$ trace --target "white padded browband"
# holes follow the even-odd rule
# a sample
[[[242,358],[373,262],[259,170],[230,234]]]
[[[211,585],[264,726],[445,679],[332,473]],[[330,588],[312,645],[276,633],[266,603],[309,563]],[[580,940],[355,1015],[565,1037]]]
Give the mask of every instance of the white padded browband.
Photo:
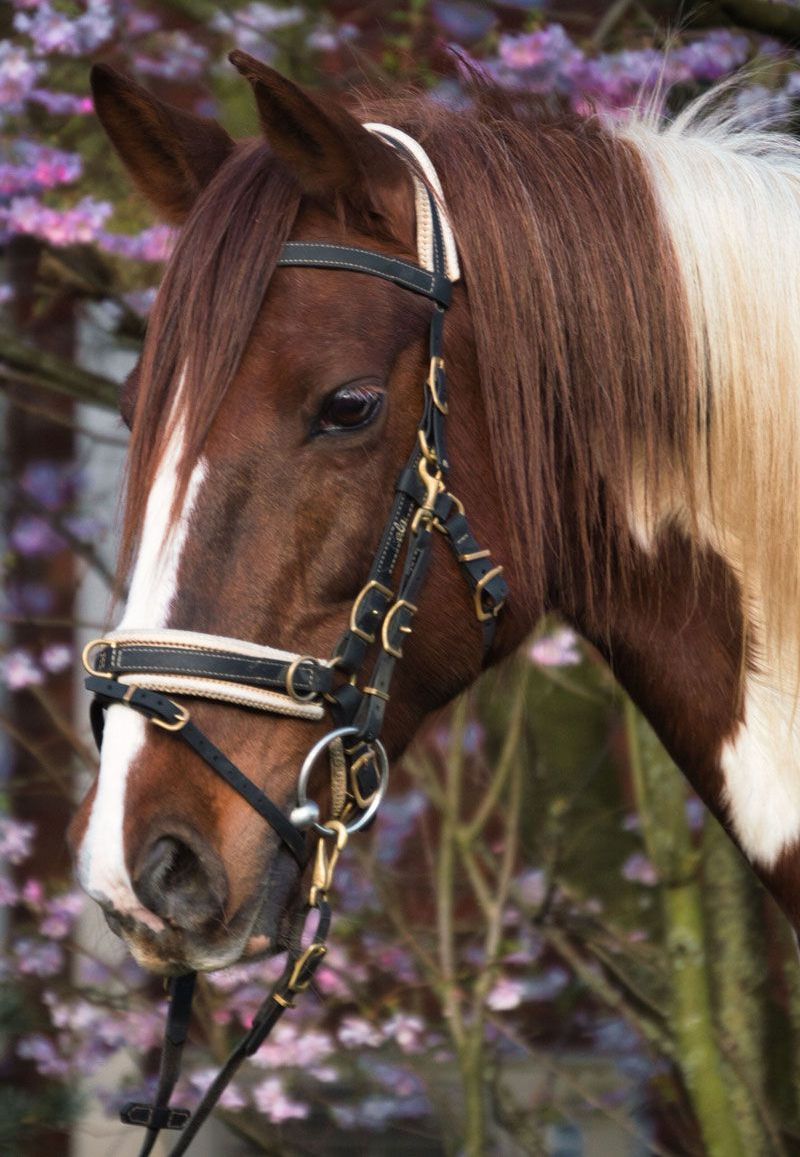
[[[324,716],[324,706],[317,702],[301,702],[290,696],[274,691],[225,681],[218,678],[189,675],[173,675],[159,672],[137,673],[118,677],[120,682],[167,694],[185,695],[227,702],[304,719],[317,720]],[[254,658],[263,658],[289,662],[302,659],[301,655],[243,640],[203,633],[165,628],[112,631],[106,634],[101,641],[134,644],[159,644],[187,650],[215,650],[221,653],[232,653]],[[314,660],[321,665],[328,665],[327,660]]]
[[[372,122],[363,124],[365,129],[391,142],[395,141],[402,145],[413,157],[436,199],[440,214],[445,254],[445,272],[449,280],[456,283],[461,276],[456,243],[447,212],[442,186],[434,165],[421,145],[407,133],[392,126]],[[427,270],[434,271],[433,252],[433,227],[427,189],[423,182],[411,169],[411,175],[414,183],[418,258],[420,265]]]

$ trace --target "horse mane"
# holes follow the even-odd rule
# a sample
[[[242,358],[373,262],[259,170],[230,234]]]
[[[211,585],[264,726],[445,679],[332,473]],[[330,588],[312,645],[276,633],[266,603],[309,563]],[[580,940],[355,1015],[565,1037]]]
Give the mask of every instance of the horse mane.
[[[510,548],[530,580],[532,597],[547,603],[545,559],[563,556],[566,543],[584,559],[581,594],[600,614],[610,578],[627,574],[637,553],[653,544],[661,526],[675,522],[699,545],[712,545],[729,559],[745,588],[745,611],[763,628],[765,649],[800,636],[800,570],[796,545],[800,522],[800,336],[795,336],[800,304],[800,145],[786,137],[744,128],[702,106],[664,125],[643,114],[615,127],[482,86],[468,105],[456,110],[420,93],[360,101],[359,116],[393,124],[418,138],[439,170],[459,247],[470,307],[494,466],[502,493],[515,496]],[[281,247],[291,231],[301,201],[298,187],[259,141],[239,146],[201,198],[183,231],[156,303],[146,344],[132,445],[125,540],[131,550],[143,501],[165,444],[165,419],[175,415],[181,365],[193,421],[186,423],[179,487],[182,492],[251,333]]]

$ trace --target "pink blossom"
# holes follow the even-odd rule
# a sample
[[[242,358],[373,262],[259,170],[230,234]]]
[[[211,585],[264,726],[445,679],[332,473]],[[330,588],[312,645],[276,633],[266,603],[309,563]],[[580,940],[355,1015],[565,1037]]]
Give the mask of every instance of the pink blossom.
[[[38,879],[31,877],[24,882],[21,893],[21,897],[24,903],[29,907],[37,911],[41,909],[45,901],[45,889],[43,883]]]
[[[15,113],[21,111],[23,104],[45,67],[43,63],[33,61],[22,47],[16,46],[9,40],[0,40],[0,108],[5,113]]]
[[[17,866],[31,855],[33,841],[36,831],[35,824],[28,822],[19,821],[7,816],[0,816],[0,860]]]
[[[558,627],[549,633],[541,636],[534,641],[528,649],[528,656],[536,664],[542,667],[562,667],[578,665],[582,659],[578,637],[572,629],[567,627]]]
[[[254,1087],[252,1091],[253,1101],[258,1110],[268,1116],[273,1123],[279,1123],[291,1119],[301,1119],[307,1117],[309,1112],[309,1107],[297,1101],[291,1099],[286,1093],[279,1077],[270,1077]]]
[[[346,1048],[377,1047],[383,1043],[384,1035],[379,1029],[364,1018],[354,1015],[349,1015],[343,1019],[337,1031],[339,1042]]]
[[[37,236],[57,246],[92,242],[114,209],[109,202],[99,202],[90,197],[85,197],[73,207],[65,210],[56,210],[45,206],[34,197],[17,197],[12,199],[8,209],[4,211],[6,225],[13,232]]]
[[[55,975],[61,971],[64,965],[64,954],[61,948],[57,943],[36,940],[25,937],[17,940],[13,946],[14,953],[17,958],[17,969],[20,974],[42,977],[47,977]]]
[[[15,691],[44,683],[44,675],[29,652],[20,647],[8,653],[0,662],[0,673],[4,682],[9,689]]]
[[[19,899],[19,894],[16,888],[10,880],[4,876],[0,876],[0,907],[10,907],[16,904]]]
[[[44,648],[40,657],[42,667],[51,674],[60,673],[70,667],[73,659],[73,651],[71,647],[61,643],[53,643]]]
[[[486,1003],[489,1008],[495,1011],[506,1011],[518,1007],[524,998],[525,987],[520,981],[507,977],[500,977],[487,994]]]
[[[636,882],[648,887],[657,885],[659,881],[658,873],[652,862],[643,853],[635,853],[628,857],[621,869],[623,877],[629,881]]]
[[[401,1013],[397,1013],[383,1024],[383,1029],[386,1039],[392,1040],[400,1047],[401,1051],[407,1054],[420,1053],[426,1048],[424,1039],[425,1029],[423,1021],[415,1015]]]

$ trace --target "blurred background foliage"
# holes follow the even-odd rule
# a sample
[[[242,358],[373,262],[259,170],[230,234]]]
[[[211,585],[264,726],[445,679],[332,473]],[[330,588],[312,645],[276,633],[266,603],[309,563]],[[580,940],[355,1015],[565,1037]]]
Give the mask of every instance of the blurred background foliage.
[[[225,1098],[214,1152],[422,1154],[677,1154],[755,1157],[800,1153],[800,984],[794,942],[784,921],[597,658],[560,624],[549,621],[515,658],[426,726],[398,773],[380,821],[339,867],[333,948],[316,991],[291,1015]],[[455,46],[504,85],[614,117],[664,77],[671,108],[747,65],[747,77],[732,96],[743,115],[797,124],[800,6],[759,0],[713,2],[478,0],[340,0],[219,5],[203,0],[17,0],[0,6],[0,404],[3,432],[0,705],[0,943],[0,1154],[127,1152],[110,1115],[116,1105],[151,1086],[163,1014],[160,990],[121,952],[72,888],[64,834],[75,796],[94,769],[74,667],[82,633],[102,627],[109,610],[116,501],[126,433],[114,415],[119,381],[136,356],[171,235],[134,194],[92,116],[86,81],[90,61],[103,59],[135,74],[173,104],[220,117],[234,136],[256,131],[249,90],[224,60],[235,43],[315,88],[346,94],[354,85],[422,84],[443,101],[459,99]],[[262,961],[205,978],[183,1096],[191,1104],[261,999],[276,963]]]

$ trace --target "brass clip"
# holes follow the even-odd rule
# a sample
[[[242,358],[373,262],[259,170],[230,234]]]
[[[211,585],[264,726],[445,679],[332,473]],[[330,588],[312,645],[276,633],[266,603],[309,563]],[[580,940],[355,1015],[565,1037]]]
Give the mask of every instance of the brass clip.
[[[348,840],[348,832],[344,823],[339,820],[331,819],[326,822],[325,827],[328,831],[335,832],[335,843],[329,854],[327,840],[321,837],[317,845],[316,855],[308,901],[310,907],[315,907],[321,895],[327,894],[331,886],[334,873],[339,857]]]
[[[324,957],[327,951],[326,945],[313,941],[305,950],[296,962],[288,982],[287,987],[290,992],[296,993],[305,991],[311,982],[311,975],[304,981],[299,980],[303,971],[311,960]],[[273,998],[285,1007],[294,1007],[292,1002],[273,994]]]
[[[433,459],[423,455],[418,464],[418,474],[426,489],[426,495],[423,503],[415,513],[411,525],[412,534],[418,532],[420,523],[431,523],[436,500],[440,493],[444,491],[444,485],[441,474],[434,455]],[[420,437],[424,442],[424,436],[420,430]]]

